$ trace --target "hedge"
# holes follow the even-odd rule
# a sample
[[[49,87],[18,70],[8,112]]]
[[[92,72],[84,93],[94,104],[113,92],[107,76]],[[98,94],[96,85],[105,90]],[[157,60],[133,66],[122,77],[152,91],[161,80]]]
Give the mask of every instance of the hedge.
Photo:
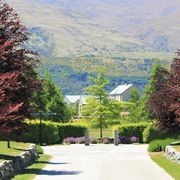
[[[148,147],[148,151],[150,152],[154,152],[165,151],[165,147],[170,144],[174,142],[178,141],[178,139],[172,138],[168,138],[164,139],[157,139],[150,142]]]
[[[140,142],[143,142],[143,132],[146,127],[147,129],[147,127],[149,123],[142,122],[140,123],[128,124],[120,125],[118,128],[120,138],[121,137],[131,137],[133,136],[138,137]]]
[[[143,142],[148,143],[153,140],[154,140],[163,136],[163,135],[156,127],[155,128],[153,124],[149,124],[144,130],[143,135]]]
[[[85,131],[87,128],[87,127],[83,125],[73,124],[68,123],[66,124],[58,124],[59,136],[59,143],[62,143],[64,139],[68,137],[72,137],[77,138],[75,137],[80,137],[84,136]]]
[[[15,136],[15,140],[26,142],[39,144],[37,143],[39,143],[39,120],[26,120],[25,122],[27,130],[27,133],[24,134],[19,138]],[[42,121],[42,143],[45,144],[53,144],[57,142],[59,138],[58,135],[58,128],[56,124],[49,121]]]
[[[159,139],[174,138],[176,139],[177,137],[177,140],[180,135],[180,133],[173,133],[163,132],[159,130],[157,130],[159,129],[155,127],[154,124],[150,123],[144,131],[143,134],[143,142],[148,143],[154,140]]]
[[[42,119],[42,143],[45,144],[49,144],[62,143],[64,138],[69,137],[80,137],[84,136],[84,131],[86,130],[86,126],[81,125],[77,125],[68,123],[66,124],[58,123],[50,121],[43,121]],[[25,122],[27,129],[27,133],[25,133],[20,136],[15,135],[11,135],[10,140],[26,142],[39,144],[39,126],[40,120],[26,120]],[[7,140],[7,137],[5,136],[0,136],[0,140]]]

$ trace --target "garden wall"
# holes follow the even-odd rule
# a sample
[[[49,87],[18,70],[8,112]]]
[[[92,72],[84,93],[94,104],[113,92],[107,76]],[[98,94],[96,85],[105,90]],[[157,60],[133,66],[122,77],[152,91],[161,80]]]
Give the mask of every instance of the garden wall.
[[[11,179],[16,174],[20,172],[28,166],[34,163],[39,157],[39,156],[36,150],[35,145],[33,145],[26,151],[17,156],[14,156],[13,160],[4,161],[1,163],[0,164],[0,180],[4,180]]]

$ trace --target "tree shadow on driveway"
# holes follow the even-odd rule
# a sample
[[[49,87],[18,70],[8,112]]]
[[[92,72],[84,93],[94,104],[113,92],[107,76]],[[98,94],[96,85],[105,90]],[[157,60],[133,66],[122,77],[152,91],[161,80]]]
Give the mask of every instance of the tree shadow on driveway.
[[[29,174],[44,175],[48,175],[52,176],[61,175],[77,175],[81,173],[81,171],[64,171],[56,170],[58,171],[50,170],[41,170],[37,168],[30,168],[32,169],[27,169],[22,173],[20,174]]]
[[[50,164],[57,165],[70,164],[69,162],[55,162],[41,161],[37,161],[36,164],[38,163],[43,164]]]
[[[39,175],[52,175],[50,176],[57,175],[77,175],[81,173],[81,171],[60,171],[46,170],[42,170]]]

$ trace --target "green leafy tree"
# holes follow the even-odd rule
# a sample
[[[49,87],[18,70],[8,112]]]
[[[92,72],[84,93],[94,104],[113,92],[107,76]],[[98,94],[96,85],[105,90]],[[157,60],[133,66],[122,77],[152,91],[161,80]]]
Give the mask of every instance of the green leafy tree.
[[[154,92],[155,88],[155,84],[157,81],[158,76],[157,75],[160,69],[162,69],[162,67],[160,65],[158,60],[156,60],[150,72],[150,78],[148,84],[145,89],[144,94],[141,99],[134,104],[131,109],[130,114],[128,117],[129,120],[134,122],[144,120],[151,119],[152,117],[152,116],[147,107],[148,102],[150,98],[150,95]]]
[[[86,113],[89,113],[92,118],[92,122],[96,125],[96,127],[100,128],[100,138],[102,138],[102,134],[103,128],[107,126],[106,120],[108,117],[110,113],[109,108],[109,103],[108,94],[105,89],[106,85],[110,82],[105,78],[105,74],[106,70],[104,67],[101,67],[98,71],[97,77],[96,78],[92,77],[89,77],[90,81],[94,84],[84,89],[86,90],[88,94],[92,95],[92,97],[86,102],[88,102],[86,108],[85,108]]]
[[[131,98],[130,101],[130,102],[135,103],[139,100],[140,97],[136,89],[134,88],[133,88],[130,93]]]
[[[36,111],[43,112],[49,112],[56,113],[56,115],[51,116],[50,119],[54,121],[58,121],[65,122],[69,120],[71,116],[71,112],[64,101],[64,98],[59,87],[54,82],[49,74],[46,74],[45,79],[42,84],[43,84],[41,91],[35,94],[34,95],[32,102],[36,108]]]

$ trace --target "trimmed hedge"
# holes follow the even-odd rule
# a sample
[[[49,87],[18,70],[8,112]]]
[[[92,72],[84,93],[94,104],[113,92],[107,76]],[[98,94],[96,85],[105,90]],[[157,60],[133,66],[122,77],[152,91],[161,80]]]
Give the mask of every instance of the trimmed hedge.
[[[84,133],[87,128],[87,127],[83,125],[79,125],[71,124],[69,123],[65,124],[42,120],[42,143],[45,144],[49,144],[62,143],[64,138],[69,137],[80,137],[84,136]],[[27,129],[28,132],[24,134],[21,135],[23,136],[12,135],[10,138],[10,140],[26,142],[39,144],[39,126],[40,120],[26,120],[25,122]],[[8,139],[4,136],[0,136],[0,140],[6,140]]]
[[[42,143],[47,144],[55,144],[59,139],[58,132],[58,128],[57,124],[50,121],[42,121]],[[22,139],[24,142],[39,143],[39,120],[27,120],[26,122],[28,133],[24,134],[22,138]]]
[[[154,140],[163,136],[161,132],[160,134],[160,131],[151,124],[150,124],[144,129],[143,134],[143,142],[148,143],[153,140]]]
[[[118,128],[120,138],[121,137],[131,137],[133,136],[138,137],[140,142],[143,142],[143,132],[147,127],[149,123],[142,122],[140,123],[128,124],[120,125]]]
[[[167,138],[165,139],[160,139],[154,140],[149,143],[148,150],[150,152],[154,152],[165,151],[165,147],[170,144],[177,141],[179,139],[171,138]]]
[[[75,137],[73,138],[79,137],[83,137],[86,129],[87,129],[87,127],[83,125],[79,125],[67,123],[68,124],[58,124],[59,139],[59,143],[62,143],[65,138],[70,137]]]
[[[180,134],[176,133],[176,134],[165,132],[161,132],[163,131],[158,130],[158,128],[156,128],[153,124],[149,124],[145,130],[144,129],[143,136],[143,142],[148,143],[154,140],[159,139],[173,138],[176,139],[180,138],[180,136],[179,138]]]

